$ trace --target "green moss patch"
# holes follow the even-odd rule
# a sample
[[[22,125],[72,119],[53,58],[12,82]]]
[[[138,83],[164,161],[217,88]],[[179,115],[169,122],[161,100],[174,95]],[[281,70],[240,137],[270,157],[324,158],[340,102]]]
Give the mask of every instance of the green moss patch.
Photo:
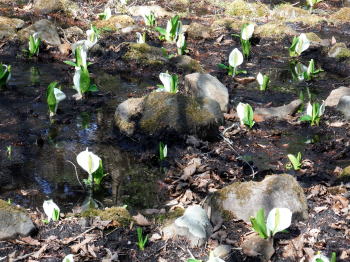
[[[264,4],[258,2],[252,3],[248,3],[247,1],[241,0],[234,0],[233,2],[226,4],[225,9],[225,10],[226,15],[233,16],[240,16],[257,17],[261,17],[268,16],[270,12],[269,8]]]
[[[261,36],[259,37],[267,38],[282,39],[287,36],[293,36],[297,35],[297,32],[288,26],[283,23],[279,22],[271,22],[260,26],[256,27],[255,32],[255,34]]]
[[[123,207],[111,207],[103,210],[97,209],[90,209],[81,213],[80,214],[81,217],[100,217],[100,219],[105,221],[112,220],[116,222],[121,226],[128,226],[132,220],[132,218],[128,211],[128,210]]]

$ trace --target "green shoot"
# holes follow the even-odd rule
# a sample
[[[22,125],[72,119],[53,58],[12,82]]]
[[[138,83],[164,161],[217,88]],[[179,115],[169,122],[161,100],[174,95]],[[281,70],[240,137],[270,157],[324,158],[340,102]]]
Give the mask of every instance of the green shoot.
[[[41,40],[38,33],[34,33],[34,34],[29,36],[28,50],[27,50],[29,57],[36,56],[38,56],[39,52],[39,48],[40,46]]]
[[[167,145],[166,145],[162,142],[160,142],[159,145],[159,157],[160,161],[162,161],[166,159],[167,157]]]
[[[183,55],[188,52],[187,47],[186,41],[184,33],[181,33],[178,38],[176,45],[177,45],[177,49],[178,55]]]
[[[146,25],[146,26],[151,27],[155,27],[156,25],[156,17],[154,13],[152,12],[151,11],[149,15],[144,15],[144,21]]]
[[[138,227],[137,230],[138,241],[137,244],[140,249],[141,250],[143,251],[148,240],[148,238],[147,234],[145,238],[143,235],[142,228]]]
[[[310,60],[307,70],[305,70],[307,71],[303,73],[304,75],[304,79],[307,81],[311,80],[321,72],[325,71],[321,69],[315,69],[315,63],[313,59]]]
[[[0,63],[0,88],[6,85],[10,79],[11,77],[11,66]]]
[[[311,104],[309,101],[306,111],[306,114],[301,117],[300,116],[300,121],[305,121],[310,122],[311,126],[317,125],[318,127],[320,119],[323,114],[325,110],[325,106],[324,102],[320,105],[319,103],[315,103]]]
[[[7,158],[11,160],[12,156],[12,146],[10,145],[6,147],[6,152]]]
[[[76,68],[77,67],[82,67],[85,69],[87,69],[88,65],[92,64],[90,63],[88,63],[87,60],[87,55],[88,49],[86,45],[85,44],[81,44],[77,46],[73,52],[75,56],[75,62],[69,61],[64,61],[64,63],[65,63]]]
[[[155,30],[159,32],[160,34],[159,39],[161,40],[165,40],[168,42],[175,42],[180,34],[182,33],[182,24],[180,20],[178,15],[175,16],[169,20],[168,20],[166,29],[159,27],[155,27]]]
[[[253,230],[257,232],[261,238],[267,239],[269,235],[268,234],[265,221],[265,212],[263,208],[262,208],[257,212],[256,217],[251,217],[250,219],[253,229]]]
[[[285,166],[289,169],[293,168],[296,171],[301,169],[302,165],[302,156],[300,152],[298,152],[298,154],[296,156],[292,154],[288,154],[287,156],[290,161],[290,163]]]

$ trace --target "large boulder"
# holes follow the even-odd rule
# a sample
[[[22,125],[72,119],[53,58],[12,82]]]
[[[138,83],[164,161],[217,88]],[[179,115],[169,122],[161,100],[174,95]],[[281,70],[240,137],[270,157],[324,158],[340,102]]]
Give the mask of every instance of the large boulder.
[[[249,222],[250,221],[250,217],[255,216],[259,209],[263,208],[267,215],[274,207],[288,208],[293,212],[293,221],[303,220],[307,219],[308,215],[306,198],[302,189],[294,177],[287,174],[283,174],[279,175],[275,175],[267,176],[263,181],[259,182],[249,181],[251,182],[236,182],[217,191],[209,198],[208,205],[214,212],[213,216],[225,215],[226,218],[233,217]],[[215,212],[219,212],[219,214],[215,214]]]
[[[203,246],[212,233],[213,229],[210,222],[208,217],[204,209],[198,205],[194,205],[188,207],[184,213],[184,215],[178,218],[172,224],[168,225],[163,228],[163,234],[165,239],[172,239],[175,237],[180,236],[186,238],[190,243],[192,247]]]
[[[0,240],[12,239],[18,236],[18,235],[23,236],[27,236],[36,229],[32,221],[24,212],[17,208],[11,206],[6,202],[0,199]]]
[[[350,87],[346,87],[342,86],[343,87],[340,87],[331,91],[330,95],[326,98],[325,103],[326,106],[334,107],[338,105],[340,98],[344,96],[350,96]]]
[[[204,138],[216,137],[219,125],[223,123],[223,115],[217,102],[211,99],[205,98],[199,98],[195,99],[190,97],[185,96],[179,93],[175,94],[163,92],[153,92],[140,100],[130,99],[124,102],[117,107],[115,115],[115,122],[118,129],[123,133],[128,135],[132,135],[136,132],[149,136],[155,137],[162,136],[167,137],[173,135],[181,136],[185,134],[194,134]]]
[[[1,16],[0,17],[0,40],[4,38],[10,37],[15,35],[18,29],[22,28],[23,27],[25,23],[23,20],[14,18],[9,18]]]
[[[186,91],[193,95],[195,97],[209,98],[214,100],[218,102],[222,111],[226,113],[228,109],[229,97],[227,87],[220,82],[217,78],[209,74],[194,73],[185,76],[185,87]]]
[[[18,32],[19,38],[23,41],[27,41],[30,35],[31,35],[36,32],[40,34],[39,35],[43,42],[50,45],[55,46],[59,46],[61,43],[60,37],[59,37],[56,26],[53,23],[46,19],[43,19],[36,22],[32,25]]]

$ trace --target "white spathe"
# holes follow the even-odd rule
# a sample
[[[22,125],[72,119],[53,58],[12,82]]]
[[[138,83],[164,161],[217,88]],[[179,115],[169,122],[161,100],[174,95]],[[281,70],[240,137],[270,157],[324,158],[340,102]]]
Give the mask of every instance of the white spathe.
[[[269,213],[267,219],[266,225],[269,233],[273,235],[278,232],[282,231],[286,229],[291,225],[292,217],[292,212],[287,208],[273,208]]]
[[[39,39],[39,33],[37,32],[35,32],[32,36],[36,44],[38,43]]]
[[[320,259],[324,262],[330,262],[330,260],[328,259],[329,258],[321,254],[318,254],[316,255],[312,258],[311,262],[316,262],[318,258],[319,259]]]
[[[304,51],[308,49],[310,45],[310,42],[306,35],[307,34],[301,33],[299,37],[298,36],[298,41],[295,48],[295,52],[299,55]]]
[[[238,117],[240,120],[240,124],[243,125],[244,125],[244,122],[243,121],[247,104],[241,102],[237,105],[236,110],[236,112]]]
[[[179,49],[182,48],[185,44],[185,37],[184,33],[181,33],[178,37],[178,39],[176,43],[178,49],[179,47]]]
[[[4,65],[4,64],[1,66],[5,67],[4,72],[5,70],[5,75],[8,71],[9,73],[6,79],[5,83],[7,84],[11,78],[11,72],[9,72],[8,67],[8,65]]]
[[[166,73],[160,73],[159,77],[164,87],[163,91],[168,92],[172,91],[171,90],[172,76],[170,74]]]
[[[235,68],[236,67],[242,64],[243,62],[243,56],[241,52],[236,48],[232,51],[231,52],[229,56],[229,65]]]
[[[137,38],[137,43],[141,43],[139,44],[144,43],[145,43],[144,37],[143,36],[140,32],[136,32]]]
[[[80,84],[81,72],[81,68],[79,67],[75,67],[75,73],[73,77],[73,82],[74,86],[72,87],[79,93],[76,95],[76,99],[78,100],[82,98],[82,94]]]
[[[88,147],[86,150],[79,153],[76,158],[78,164],[90,175],[96,171],[99,167],[101,159],[101,158],[96,155],[88,150]]]
[[[301,63],[297,63],[297,65],[295,67],[295,71],[297,75],[299,80],[304,80],[304,72],[307,72],[307,68],[308,69],[305,65]]]
[[[60,212],[60,208],[52,201],[54,200],[46,200],[45,202],[44,200],[43,207],[44,211],[48,218],[48,221],[51,221],[53,218],[54,212],[56,209],[59,213]]]
[[[111,11],[110,7],[106,7],[104,11],[105,19],[106,20],[110,19],[111,17]]]
[[[324,114],[325,110],[325,102],[324,99],[321,105],[320,104],[319,112],[319,116],[322,116]]]
[[[242,30],[241,34],[241,38],[244,40],[249,40],[252,36],[254,32],[254,26],[256,25],[252,24],[249,24],[245,26]]]
[[[224,260],[218,257],[215,257],[213,253],[214,252],[210,252],[208,261],[206,262],[225,262]]]
[[[96,32],[95,32],[92,27],[91,29],[90,29],[86,31],[87,39],[84,43],[84,44],[87,48],[88,49],[89,49],[95,45],[97,43],[98,39]]]
[[[66,97],[65,93],[63,93],[60,89],[56,88],[54,88],[54,95],[56,100],[56,104],[55,107],[54,112],[50,112],[50,116],[51,114],[52,116],[56,114],[59,102],[60,102],[67,98]]]
[[[264,79],[263,75],[259,72],[256,78],[256,79],[260,86],[264,85],[263,84]]]
[[[73,259],[74,255],[72,254],[68,254],[70,255],[65,256],[63,260],[61,261],[64,262],[74,262],[74,257]]]

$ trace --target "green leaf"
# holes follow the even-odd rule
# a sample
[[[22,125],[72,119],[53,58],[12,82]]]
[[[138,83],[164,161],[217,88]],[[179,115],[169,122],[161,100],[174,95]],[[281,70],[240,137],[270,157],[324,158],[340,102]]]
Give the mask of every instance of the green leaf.
[[[224,64],[217,64],[218,68],[222,69],[227,70],[229,67]]]
[[[166,29],[165,29],[161,27],[155,27],[156,32],[157,31],[162,35],[166,35]]]
[[[250,220],[252,224],[253,229],[259,234],[259,236],[265,239],[269,238],[268,237],[266,225],[265,218],[265,212],[263,208],[261,208],[257,213],[255,218],[253,217],[250,218]]]
[[[88,90],[88,92],[95,92],[99,91],[96,85],[94,84],[90,85],[90,86]]]
[[[288,154],[287,156],[292,164],[294,170],[300,170],[302,164],[301,163],[301,153],[299,152],[296,157],[292,154]]]
[[[334,252],[332,252],[331,258],[330,262],[336,262],[336,253]]]
[[[204,261],[192,258],[190,258],[186,261],[189,262],[202,262]]]
[[[312,117],[308,115],[303,115],[305,116],[302,116],[298,119],[301,121],[311,121],[312,119]]]
[[[316,262],[324,262],[322,259],[318,258],[316,258]]]
[[[81,92],[84,93],[88,92],[90,87],[90,76],[88,70],[81,66],[80,84]]]
[[[56,82],[51,82],[48,87],[46,92],[47,102],[50,112],[56,113],[55,112],[55,108],[57,103],[56,98],[54,94],[54,88],[59,84]]]
[[[64,63],[71,66],[75,67],[79,66],[77,64],[71,61],[66,60],[65,62],[64,60]]]

